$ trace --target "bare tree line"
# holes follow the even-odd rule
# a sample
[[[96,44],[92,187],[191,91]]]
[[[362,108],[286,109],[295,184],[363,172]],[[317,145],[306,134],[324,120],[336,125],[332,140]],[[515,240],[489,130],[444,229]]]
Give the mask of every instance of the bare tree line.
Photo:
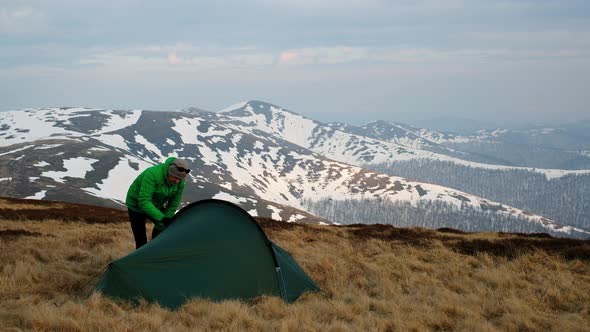
[[[308,211],[323,218],[343,224],[388,224],[400,227],[422,227],[435,229],[445,227],[449,227],[467,231],[515,232],[524,233],[547,233],[555,236],[585,238],[585,234],[567,234],[553,231],[523,217],[496,213],[475,208],[466,204],[460,207],[446,202],[438,201],[419,201],[415,206],[408,202],[367,199],[359,200],[348,199],[344,200],[334,200],[326,198],[317,200],[304,200],[304,205]]]
[[[469,167],[443,161],[434,161],[422,159],[367,166],[376,171],[392,175],[434,183],[446,186],[541,215],[563,224],[590,230],[590,175],[569,175],[553,179],[548,179],[542,174],[524,170],[495,170]]]

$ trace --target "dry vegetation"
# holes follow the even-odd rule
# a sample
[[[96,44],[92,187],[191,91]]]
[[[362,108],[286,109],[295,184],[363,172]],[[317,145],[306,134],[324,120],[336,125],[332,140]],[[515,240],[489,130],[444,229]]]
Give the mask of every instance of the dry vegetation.
[[[95,280],[91,281],[110,261],[133,251],[133,238],[123,215],[103,223],[78,221],[9,219],[0,217],[0,327],[4,330],[78,331],[101,330],[134,331],[146,330],[167,331],[237,330],[366,331],[382,330],[401,331],[416,330],[521,331],[532,330],[587,331],[590,324],[590,242],[508,234],[463,234],[450,230],[398,229],[386,226],[356,226],[346,227],[297,225],[261,220],[261,224],[271,239],[290,252],[325,293],[306,294],[293,304],[287,304],[274,297],[262,297],[248,303],[229,301],[217,303],[204,300],[193,300],[176,311],[169,311],[145,302],[138,307],[114,302],[97,294],[87,296]]]
[[[41,204],[37,204],[29,203],[25,200],[5,198],[0,198],[0,210],[35,210],[58,209],[62,209],[66,207],[65,204],[57,203]]]

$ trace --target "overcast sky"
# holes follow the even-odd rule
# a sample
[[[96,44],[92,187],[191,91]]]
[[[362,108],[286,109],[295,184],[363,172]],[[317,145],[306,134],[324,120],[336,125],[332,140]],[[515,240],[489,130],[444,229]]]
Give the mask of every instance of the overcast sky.
[[[321,121],[339,121],[361,123],[379,119],[406,122],[444,116],[469,118],[503,123],[511,119],[520,122],[564,122],[590,118],[590,1],[546,0],[501,1],[487,0],[413,0],[393,1],[359,0],[148,1],[130,0],[58,0],[36,1],[0,0],[0,110],[30,107],[75,106],[128,109],[173,110],[190,106],[216,111],[240,101],[254,99],[267,101]]]

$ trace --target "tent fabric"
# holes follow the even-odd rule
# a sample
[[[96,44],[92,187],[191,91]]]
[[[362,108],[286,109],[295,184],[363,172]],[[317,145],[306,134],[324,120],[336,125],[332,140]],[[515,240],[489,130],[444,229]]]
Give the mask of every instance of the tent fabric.
[[[294,302],[304,291],[319,291],[318,287],[296,262],[288,252],[271,242],[256,221],[244,210],[232,203],[215,199],[209,199],[189,204],[177,213],[172,224],[156,238],[134,252],[111,263],[96,285],[96,290],[110,297],[136,302],[140,299],[158,303],[163,306],[171,308],[179,307],[189,299],[199,297],[214,300],[234,299],[247,300],[263,295],[272,295],[279,296],[287,302]]]

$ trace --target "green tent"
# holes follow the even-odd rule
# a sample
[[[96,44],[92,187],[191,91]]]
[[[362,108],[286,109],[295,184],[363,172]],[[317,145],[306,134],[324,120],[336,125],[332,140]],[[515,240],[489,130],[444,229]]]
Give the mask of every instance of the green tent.
[[[246,211],[233,204],[222,200],[210,199],[189,204],[177,213],[172,224],[156,238],[132,253],[111,263],[107,268],[96,286],[97,290],[110,297],[132,301],[136,301],[140,298],[171,308],[179,307],[188,299],[199,297],[215,300],[232,299],[248,300],[261,295],[276,295],[288,302],[295,301],[304,291],[318,291],[319,289],[311,278],[302,270],[289,253],[270,241],[256,221]]]

